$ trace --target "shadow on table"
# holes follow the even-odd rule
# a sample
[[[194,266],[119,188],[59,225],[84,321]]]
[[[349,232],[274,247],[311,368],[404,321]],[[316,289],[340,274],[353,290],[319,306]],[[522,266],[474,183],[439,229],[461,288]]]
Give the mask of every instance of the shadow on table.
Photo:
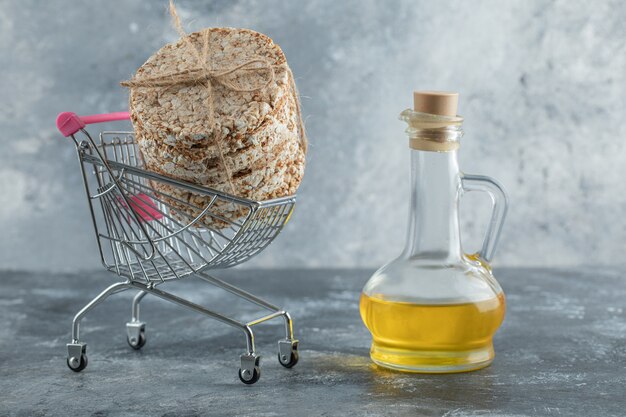
[[[433,406],[438,405],[448,407],[455,406],[479,409],[491,409],[509,402],[510,394],[505,384],[499,383],[496,372],[490,367],[473,372],[450,374],[427,374],[407,373],[385,369],[372,363],[367,352],[361,355],[334,353],[321,354],[315,359],[313,367],[317,376],[323,375],[337,383],[359,386],[369,398],[410,401],[417,403],[423,402]]]

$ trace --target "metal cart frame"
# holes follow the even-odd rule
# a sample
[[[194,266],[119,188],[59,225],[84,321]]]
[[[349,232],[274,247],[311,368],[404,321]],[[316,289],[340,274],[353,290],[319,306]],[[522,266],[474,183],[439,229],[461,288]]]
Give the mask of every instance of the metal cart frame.
[[[138,290],[132,301],[131,320],[126,326],[128,344],[134,349],[140,349],[146,342],[146,324],[140,320],[139,311],[140,302],[147,293],[189,309],[243,331],[246,341],[246,350],[240,357],[239,379],[246,384],[255,383],[260,377],[260,355],[256,352],[253,326],[281,317],[284,322],[285,338],[278,341],[278,360],[283,367],[292,368],[298,361],[298,340],[294,338],[293,323],[288,312],[252,294],[208,274],[207,270],[230,267],[242,263],[259,253],[278,235],[291,216],[295,203],[295,196],[258,202],[237,197],[223,192],[167,177],[145,169],[132,132],[102,132],[97,143],[84,128],[90,124],[130,119],[128,112],[78,117],[75,113],[65,112],[57,117],[57,126],[63,135],[72,138],[76,148],[101,260],[106,269],[124,279],[108,287],[75,314],[72,325],[72,341],[68,345],[67,365],[72,371],[81,372],[87,365],[86,345],[79,337],[80,323],[86,314],[112,294],[128,290]],[[248,322],[242,322],[157,288],[167,281],[194,276],[269,311],[267,315]],[[85,139],[76,139],[79,131]]]

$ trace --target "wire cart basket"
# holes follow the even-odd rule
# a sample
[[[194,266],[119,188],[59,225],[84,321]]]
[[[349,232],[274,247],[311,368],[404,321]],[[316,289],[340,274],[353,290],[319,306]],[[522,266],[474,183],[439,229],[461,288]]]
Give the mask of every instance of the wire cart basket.
[[[260,356],[256,351],[252,326],[281,317],[285,326],[285,338],[278,341],[278,360],[283,367],[291,368],[298,362],[298,341],[294,337],[292,320],[289,313],[276,306],[207,273],[211,269],[228,268],[246,261],[269,245],[289,220],[295,204],[295,196],[259,202],[236,197],[222,192],[163,176],[145,169],[132,132],[101,132],[97,143],[84,128],[89,124],[129,119],[128,112],[78,117],[75,113],[65,112],[57,117],[57,126],[63,135],[72,138],[76,147],[101,259],[105,269],[124,279],[107,288],[81,309],[73,319],[71,343],[67,344],[67,365],[72,371],[81,372],[87,365],[86,344],[79,339],[80,321],[86,314],[110,295],[127,290],[137,290],[132,302],[131,321],[126,324],[128,345],[139,350],[146,342],[146,324],[139,319],[139,305],[145,295],[150,294],[192,310],[241,330],[246,337],[246,351],[240,358],[239,379],[246,384],[254,384],[260,378]],[[162,290],[161,285],[168,281],[180,279],[193,276],[268,310],[269,314],[248,322],[239,321]],[[239,219],[226,218],[217,207],[235,208]],[[201,199],[180,199],[181,192],[201,196]],[[211,227],[211,222],[220,223],[220,227]],[[193,202],[203,200],[202,206]],[[79,131],[84,139],[77,139]]]

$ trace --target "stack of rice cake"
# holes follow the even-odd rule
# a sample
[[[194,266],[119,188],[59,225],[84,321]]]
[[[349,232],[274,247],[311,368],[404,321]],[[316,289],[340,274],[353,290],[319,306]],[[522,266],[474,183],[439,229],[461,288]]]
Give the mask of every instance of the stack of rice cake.
[[[267,36],[247,29],[211,28],[188,35],[188,39],[198,52],[194,52],[183,39],[163,47],[138,69],[135,78],[140,79],[197,68],[199,56],[205,52],[210,69],[217,70],[229,69],[251,60],[262,58],[274,67],[274,80],[261,90],[250,92],[236,91],[217,82],[212,82],[213,123],[209,122],[209,93],[205,81],[160,87],[131,87],[130,111],[138,145],[147,169],[171,177],[257,201],[295,194],[304,173],[305,153],[305,139],[300,127],[300,116],[289,68],[282,50]],[[155,182],[153,188],[173,197],[165,200],[176,208],[171,213],[183,222],[198,215],[209,202],[210,198]],[[265,84],[268,78],[268,72],[243,69],[230,74],[228,81],[244,89]],[[210,212],[232,221],[245,214],[233,204],[217,204]],[[207,216],[197,225],[219,228],[228,226],[228,222],[215,217]],[[191,203],[197,209],[181,202]]]

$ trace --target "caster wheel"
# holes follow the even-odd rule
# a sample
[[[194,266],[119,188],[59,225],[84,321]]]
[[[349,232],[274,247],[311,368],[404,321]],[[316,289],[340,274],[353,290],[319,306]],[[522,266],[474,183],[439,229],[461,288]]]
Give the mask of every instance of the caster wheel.
[[[286,355],[282,355],[278,352],[278,357],[279,363],[283,366],[287,368],[291,368],[297,364],[299,359],[299,357],[298,353],[295,349],[290,355],[287,359]]]
[[[244,370],[240,369],[238,373],[239,379],[245,384],[250,385],[256,383],[260,378],[261,372],[259,367],[255,366],[251,376],[250,375],[249,376],[250,372],[249,370]]]
[[[279,345],[278,360],[281,365],[287,368],[291,368],[296,365],[299,359],[298,348],[298,340],[279,340]]]
[[[243,383],[248,385],[256,383],[259,379],[261,375],[260,364],[261,357],[256,355],[253,352],[252,354],[241,355],[241,366],[238,373],[239,378]]]
[[[86,368],[88,363],[88,360],[86,354],[81,354],[80,359],[78,359],[75,357],[67,358],[67,365],[71,370],[75,372],[79,372]]]
[[[144,331],[141,331],[138,338],[132,337],[127,337],[127,341],[129,346],[135,350],[139,350],[140,349],[144,346],[146,342],[146,338],[145,333]]]

